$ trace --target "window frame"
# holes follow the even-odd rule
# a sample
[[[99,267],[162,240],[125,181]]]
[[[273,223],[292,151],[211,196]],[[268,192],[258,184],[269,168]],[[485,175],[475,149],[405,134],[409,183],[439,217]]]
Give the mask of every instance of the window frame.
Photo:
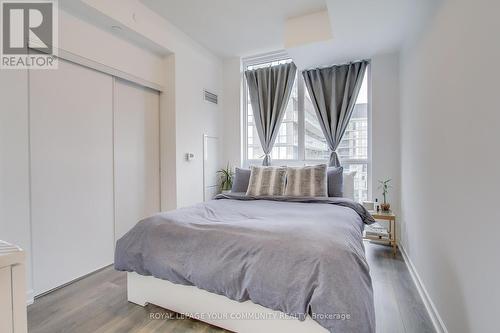
[[[263,159],[248,159],[248,89],[246,79],[244,73],[248,66],[253,66],[271,62],[287,60],[291,58],[286,51],[280,51],[252,57],[242,58],[242,97],[241,109],[242,129],[242,167],[248,167],[251,165],[260,165]],[[298,159],[272,159],[272,165],[282,165],[299,166],[323,163],[328,163],[328,159],[305,160],[305,127],[304,96],[306,87],[302,76],[299,69],[297,73],[298,115]],[[372,199],[372,98],[371,75],[371,62],[368,60],[367,75],[367,138],[368,142],[366,159],[341,159],[342,165],[359,164],[367,164],[367,191],[368,200]],[[257,137],[253,140],[259,140]]]

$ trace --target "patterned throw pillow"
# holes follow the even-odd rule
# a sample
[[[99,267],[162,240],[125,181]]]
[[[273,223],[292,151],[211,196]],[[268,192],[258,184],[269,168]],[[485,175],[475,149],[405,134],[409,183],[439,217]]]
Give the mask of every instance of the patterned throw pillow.
[[[281,196],[284,194],[286,177],[286,167],[251,167],[251,171],[249,183],[246,195],[251,196]]]
[[[320,165],[301,167],[287,167],[287,181],[285,193],[286,196],[324,197],[328,197],[327,184],[327,166],[324,164]]]

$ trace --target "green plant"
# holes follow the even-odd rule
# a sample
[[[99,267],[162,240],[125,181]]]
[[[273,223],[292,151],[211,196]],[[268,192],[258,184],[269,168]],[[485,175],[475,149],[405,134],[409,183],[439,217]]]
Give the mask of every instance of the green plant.
[[[388,184],[391,182],[391,179],[386,179],[388,180],[380,180],[378,181],[380,185],[379,185],[378,189],[382,189],[383,201],[384,204],[387,204],[387,195],[389,191],[389,188],[392,188],[392,186]]]
[[[230,190],[232,186],[233,180],[233,173],[231,168],[228,163],[226,167],[226,168],[218,170],[217,172],[220,176],[220,187],[221,191],[223,191]]]

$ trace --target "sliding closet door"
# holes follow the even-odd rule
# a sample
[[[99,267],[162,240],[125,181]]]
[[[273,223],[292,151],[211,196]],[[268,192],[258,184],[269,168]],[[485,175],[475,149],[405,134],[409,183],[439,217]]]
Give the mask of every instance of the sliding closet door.
[[[96,270],[113,262],[113,148],[112,77],[72,63],[60,60],[58,70],[34,70],[30,72],[30,123],[32,206],[32,222],[34,265],[34,281],[35,293],[39,294]]]
[[[141,219],[160,211],[160,189],[159,126],[159,93],[123,80],[115,79],[114,92],[114,104],[115,192],[115,235],[117,240],[133,227]]]

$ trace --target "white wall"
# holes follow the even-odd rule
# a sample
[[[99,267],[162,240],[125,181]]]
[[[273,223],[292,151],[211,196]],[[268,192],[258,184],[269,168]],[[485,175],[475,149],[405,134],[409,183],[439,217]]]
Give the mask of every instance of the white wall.
[[[240,58],[231,58],[225,60],[223,66],[223,85],[224,97],[222,105],[223,105],[224,119],[224,162],[228,163],[232,166],[241,166],[242,162],[241,141],[241,120],[241,87],[243,75],[241,71],[241,62]]]
[[[176,75],[175,60],[175,53],[165,58],[165,69],[167,73],[164,92],[160,94],[160,126],[162,130],[160,132],[160,159],[161,169],[160,178],[162,183],[160,188],[161,192],[161,210],[169,210],[177,208],[177,163],[174,157],[177,155],[176,136],[175,123],[176,125],[176,84],[175,79]]]
[[[498,40],[500,3],[496,1],[451,0],[442,2],[418,36],[407,46],[401,60],[402,111],[401,116],[401,159],[403,244],[427,291],[449,332],[498,332],[498,301],[500,297],[500,272],[499,255],[500,214],[498,208],[498,187],[500,183],[500,161],[498,145],[500,141],[500,101],[498,97],[500,72],[500,44]]]
[[[222,63],[193,52],[183,52],[176,55],[176,127],[176,139],[177,145],[175,158],[177,162],[177,207],[188,206],[203,201],[203,134],[219,137],[222,143],[223,131],[223,116],[221,104],[215,105],[203,100],[203,89],[207,89],[212,92],[220,94],[222,99]],[[188,162],[185,158],[187,152],[193,152],[196,158]],[[219,167],[225,166],[225,161],[220,161]]]
[[[72,53],[89,59],[140,78],[160,85],[164,85],[165,79],[165,71],[163,67],[163,57],[133,44],[111,32],[111,28],[101,28],[94,25],[83,18],[79,17],[79,13],[71,13],[61,9],[59,12],[59,48]]]
[[[371,122],[372,172],[371,176],[372,192],[372,199],[378,198],[381,203],[383,199],[381,192],[378,188],[378,180],[392,179],[391,184],[393,186],[388,195],[388,200],[391,205],[391,208],[398,216],[400,211],[399,199],[401,186],[400,181],[400,115],[399,78],[399,52],[381,54],[374,56],[371,60],[371,77],[372,105]]]

